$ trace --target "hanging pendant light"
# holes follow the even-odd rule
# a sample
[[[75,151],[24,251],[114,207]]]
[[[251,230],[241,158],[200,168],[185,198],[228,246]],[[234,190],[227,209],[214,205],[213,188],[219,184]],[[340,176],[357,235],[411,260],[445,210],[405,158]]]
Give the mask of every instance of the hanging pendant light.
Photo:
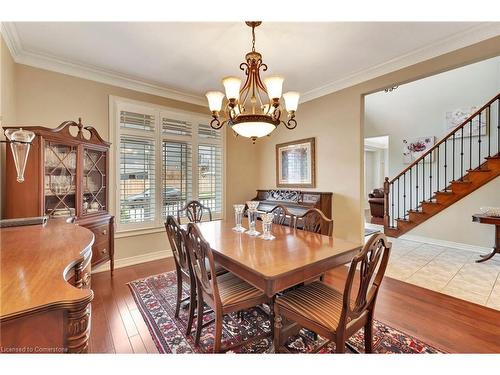
[[[261,21],[247,21],[247,25],[252,28],[252,51],[246,54],[246,62],[240,63],[240,69],[245,72],[246,80],[241,88],[241,79],[232,76],[224,78],[222,82],[225,89],[225,94],[218,91],[208,91],[206,95],[213,119],[210,124],[212,128],[219,129],[226,124],[230,126],[237,135],[250,138],[254,143],[257,138],[266,136],[273,132],[279,124],[283,124],[289,129],[294,129],[297,125],[295,114],[300,96],[298,92],[288,92],[282,95],[284,78],[279,76],[271,76],[261,80],[260,71],[267,71],[267,65],[262,62],[262,55],[255,50],[255,28],[260,25]],[[286,121],[281,120],[283,108],[281,101],[282,96],[288,116]],[[222,116],[220,114],[222,110],[224,95],[228,99]]]

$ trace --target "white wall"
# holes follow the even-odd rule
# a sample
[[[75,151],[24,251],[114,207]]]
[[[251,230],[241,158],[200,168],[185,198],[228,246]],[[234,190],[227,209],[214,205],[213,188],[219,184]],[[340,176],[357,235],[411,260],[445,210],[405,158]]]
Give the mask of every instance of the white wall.
[[[427,136],[435,136],[437,141],[449,132],[445,127],[445,115],[447,111],[474,106],[480,107],[500,92],[500,57],[496,57],[417,81],[402,85],[391,93],[378,92],[365,97],[365,137],[389,135],[389,178],[394,177],[408,165],[402,162],[402,143],[403,139]],[[480,206],[500,206],[500,181],[498,178],[411,231],[407,234],[428,237],[448,241],[457,242],[486,247],[491,245],[493,228],[481,227],[471,222],[471,215],[477,212]],[[437,169],[435,157],[431,168]],[[443,187],[444,177],[442,172],[440,178]],[[467,159],[468,150],[464,150]],[[444,167],[440,161],[440,170]],[[467,162],[464,169],[469,168]],[[492,119],[497,115],[492,113]],[[475,143],[478,137],[473,137]],[[449,156],[451,151],[449,146],[448,151]],[[470,138],[463,138],[468,142]],[[475,161],[477,156],[473,153]],[[492,123],[496,125],[496,119]]]

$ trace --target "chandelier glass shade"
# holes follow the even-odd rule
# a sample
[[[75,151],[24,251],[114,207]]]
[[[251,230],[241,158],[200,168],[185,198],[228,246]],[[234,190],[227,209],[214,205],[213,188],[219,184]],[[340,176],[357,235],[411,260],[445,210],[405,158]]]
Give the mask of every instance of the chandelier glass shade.
[[[267,65],[262,62],[262,55],[255,50],[255,28],[261,24],[258,20],[245,23],[252,28],[252,50],[246,54],[245,61],[239,65],[245,74],[245,80],[243,84],[241,78],[230,76],[222,79],[222,83],[225,90],[225,94],[219,91],[210,91],[206,93],[209,108],[213,118],[210,124],[213,129],[221,129],[226,123],[238,135],[252,139],[254,143],[257,138],[266,136],[273,132],[280,123],[290,129],[294,129],[297,125],[295,114],[300,96],[298,92],[289,92],[282,94],[284,78],[279,76],[270,76],[262,80],[259,73],[267,71]],[[287,113],[286,121],[281,118],[285,109]],[[228,98],[223,108],[224,97]],[[283,95],[284,107],[281,100]]]

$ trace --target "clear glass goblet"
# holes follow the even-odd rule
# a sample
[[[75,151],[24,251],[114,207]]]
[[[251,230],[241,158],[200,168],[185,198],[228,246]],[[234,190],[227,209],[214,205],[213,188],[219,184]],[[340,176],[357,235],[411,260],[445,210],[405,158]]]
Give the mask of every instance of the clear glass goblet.
[[[242,225],[242,221],[243,213],[245,206],[246,205],[240,204],[235,204],[233,206],[235,214],[235,222],[236,226],[232,228],[232,230],[238,232],[242,233],[246,231],[246,230]]]
[[[257,208],[259,204],[259,201],[247,201],[246,203],[248,207],[248,213],[247,211],[249,226],[249,230],[245,233],[251,236],[257,236],[261,233],[256,230]]]
[[[271,232],[274,215],[273,213],[265,213],[260,216],[262,220],[263,233],[259,238],[266,240],[271,240],[275,239],[275,237]]]

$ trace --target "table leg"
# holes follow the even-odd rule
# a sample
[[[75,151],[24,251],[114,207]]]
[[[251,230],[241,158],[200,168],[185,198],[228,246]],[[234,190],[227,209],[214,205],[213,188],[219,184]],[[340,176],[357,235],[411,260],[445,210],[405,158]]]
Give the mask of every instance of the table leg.
[[[500,227],[499,225],[495,225],[495,245],[492,251],[488,254],[480,255],[480,259],[476,260],[477,264],[488,260],[492,258],[495,254],[500,253]]]

